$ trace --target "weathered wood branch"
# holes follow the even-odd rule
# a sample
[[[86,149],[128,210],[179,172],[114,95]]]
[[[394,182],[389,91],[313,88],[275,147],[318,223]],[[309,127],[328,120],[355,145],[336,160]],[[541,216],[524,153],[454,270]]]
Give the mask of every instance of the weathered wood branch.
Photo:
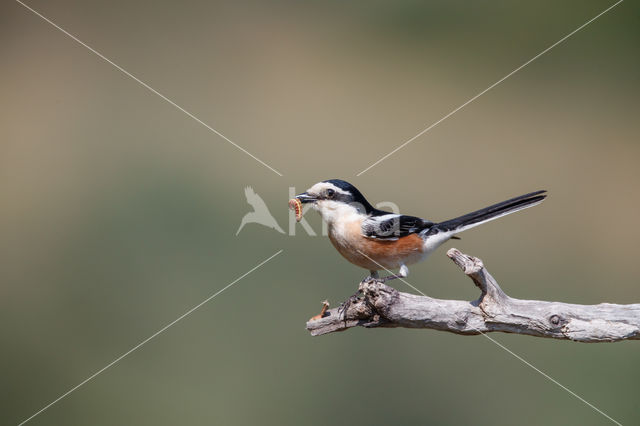
[[[473,281],[481,291],[479,299],[472,301],[444,300],[400,292],[378,281],[370,281],[359,284],[362,297],[347,303],[343,309],[337,308],[324,311],[322,318],[310,320],[305,327],[314,336],[345,330],[358,326],[369,328],[384,327],[424,328],[451,332],[464,335],[471,335],[496,331],[586,342],[610,342],[631,339],[640,339],[640,304],[623,305],[604,303],[596,305],[583,305],[543,301],[514,299],[506,295],[495,280],[484,267],[481,260],[464,254],[456,249],[450,249],[447,254]]]

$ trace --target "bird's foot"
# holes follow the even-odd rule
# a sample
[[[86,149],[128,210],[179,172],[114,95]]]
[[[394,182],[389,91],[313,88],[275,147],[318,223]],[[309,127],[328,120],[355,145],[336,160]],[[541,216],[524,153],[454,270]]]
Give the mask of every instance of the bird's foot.
[[[383,283],[385,283],[392,280],[402,278],[404,278],[404,276],[398,274],[394,274],[392,275],[386,276],[380,279],[379,281]]]
[[[373,282],[382,282],[382,280],[377,276],[371,276],[371,275],[366,277],[360,282],[359,287],[359,291],[361,291],[364,284],[365,284]]]
[[[389,275],[383,278],[382,278],[381,282],[384,283],[396,279],[401,279],[401,280],[407,277],[409,273],[407,266],[403,264],[400,268],[398,273],[396,274]]]
[[[353,295],[352,298],[360,294],[364,295],[368,285],[374,283],[380,283],[385,282],[377,276],[367,276],[360,282],[358,288],[358,292]]]

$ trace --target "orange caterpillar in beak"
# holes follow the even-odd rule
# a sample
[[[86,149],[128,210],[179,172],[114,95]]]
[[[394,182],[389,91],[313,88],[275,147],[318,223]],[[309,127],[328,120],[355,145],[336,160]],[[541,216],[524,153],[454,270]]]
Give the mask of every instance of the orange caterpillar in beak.
[[[301,202],[298,198],[294,198],[288,201],[289,208],[295,212],[296,221],[299,222],[302,218],[302,204]]]

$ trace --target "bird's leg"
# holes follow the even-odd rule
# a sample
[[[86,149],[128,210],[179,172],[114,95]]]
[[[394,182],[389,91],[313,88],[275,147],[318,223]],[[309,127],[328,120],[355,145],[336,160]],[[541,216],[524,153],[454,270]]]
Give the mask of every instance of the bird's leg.
[[[361,281],[361,284],[369,282],[374,280],[378,280],[379,278],[379,274],[377,270],[370,270],[370,274]]]
[[[398,273],[387,276],[383,278],[382,279],[383,284],[384,283],[391,280],[400,278],[401,279],[405,278],[408,276],[409,270],[407,266],[403,264],[400,268]]]

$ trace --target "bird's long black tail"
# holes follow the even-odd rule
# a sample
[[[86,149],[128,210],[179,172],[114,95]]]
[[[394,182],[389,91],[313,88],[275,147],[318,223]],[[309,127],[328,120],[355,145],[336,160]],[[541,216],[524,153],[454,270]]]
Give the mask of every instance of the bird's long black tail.
[[[464,215],[453,219],[438,223],[433,227],[439,231],[454,233],[461,232],[484,223],[515,212],[538,204],[546,198],[546,190],[541,190],[516,197]]]

